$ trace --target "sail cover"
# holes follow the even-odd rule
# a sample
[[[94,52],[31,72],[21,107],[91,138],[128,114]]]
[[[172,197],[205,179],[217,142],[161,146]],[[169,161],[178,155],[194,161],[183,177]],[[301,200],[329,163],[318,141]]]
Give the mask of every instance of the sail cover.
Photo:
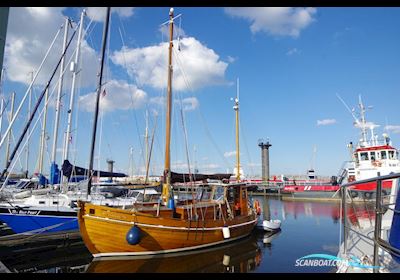
[[[202,181],[207,179],[216,180],[221,180],[225,179],[229,180],[229,178],[233,175],[231,174],[197,174],[179,173],[171,172],[171,183],[180,183],[194,181]]]
[[[63,175],[70,179],[71,175],[77,176],[86,175],[86,177],[88,173],[88,169],[72,165],[68,160],[64,160],[62,167]],[[127,177],[127,175],[122,173],[120,173],[101,171],[93,170],[93,174],[100,177]]]

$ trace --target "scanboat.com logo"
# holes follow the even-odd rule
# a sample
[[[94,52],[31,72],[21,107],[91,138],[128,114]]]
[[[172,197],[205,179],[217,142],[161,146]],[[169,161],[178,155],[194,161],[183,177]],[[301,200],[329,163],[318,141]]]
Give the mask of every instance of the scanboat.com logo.
[[[338,267],[342,265],[350,266],[354,267],[371,269],[376,268],[382,268],[382,266],[374,266],[363,264],[360,259],[354,256],[350,256],[350,260],[345,259],[335,256],[327,254],[313,254],[304,256],[296,260],[295,266],[334,266]]]

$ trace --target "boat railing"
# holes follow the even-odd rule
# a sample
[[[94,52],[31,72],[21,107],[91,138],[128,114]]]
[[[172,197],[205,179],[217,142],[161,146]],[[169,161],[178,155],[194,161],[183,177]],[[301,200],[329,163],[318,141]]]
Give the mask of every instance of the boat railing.
[[[400,213],[400,211],[395,210],[394,208],[399,181],[400,173],[397,173],[381,176],[379,171],[376,177],[352,182],[341,185],[341,190],[343,213],[343,255],[347,255],[348,247],[348,233],[351,231],[360,236],[373,242],[374,246],[373,255],[373,266],[374,264],[373,273],[379,273],[379,248],[390,254],[397,256],[400,256],[400,250],[390,245],[388,241],[381,238],[382,228],[382,218],[386,211],[392,211],[395,213]],[[372,203],[374,203],[373,212],[375,216],[374,233],[372,238],[356,230],[349,225],[348,204],[348,199],[351,199],[351,204],[354,208],[353,200],[348,190],[359,184],[369,183],[371,182],[376,182],[374,202],[372,198]],[[382,195],[382,182],[386,180],[392,180],[392,193],[387,195]],[[366,211],[367,215],[370,220],[373,218],[370,212]],[[368,202],[363,205],[368,208]],[[383,200],[386,200],[385,204]]]

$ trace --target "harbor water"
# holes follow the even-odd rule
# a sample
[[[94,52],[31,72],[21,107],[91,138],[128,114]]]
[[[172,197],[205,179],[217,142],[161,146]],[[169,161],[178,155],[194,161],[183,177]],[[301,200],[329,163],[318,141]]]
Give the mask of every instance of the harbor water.
[[[152,257],[94,260],[79,236],[74,238],[68,237],[46,241],[30,242],[26,244],[13,245],[0,243],[0,272],[48,272],[53,273],[68,272],[93,272],[97,273],[118,272],[142,272],[146,273],[155,272],[181,272],[186,273],[197,272],[232,273],[240,272],[255,273],[327,273],[336,271],[334,266],[311,266],[299,265],[298,259],[311,254],[322,254],[337,255],[340,241],[340,203],[333,201],[291,201],[283,200],[279,197],[263,196],[254,196],[260,203],[264,213],[260,216],[259,225],[265,219],[278,219],[282,221],[281,230],[274,233],[266,232],[260,226],[248,237],[233,243],[183,254],[170,254]],[[1,231],[3,235],[7,232],[7,228],[3,227]]]

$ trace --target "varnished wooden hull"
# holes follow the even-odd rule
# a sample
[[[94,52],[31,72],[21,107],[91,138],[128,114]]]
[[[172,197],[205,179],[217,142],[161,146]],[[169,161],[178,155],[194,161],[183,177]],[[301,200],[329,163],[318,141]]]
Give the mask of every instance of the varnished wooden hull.
[[[230,231],[230,238],[224,238],[222,230],[224,223],[222,220],[207,219],[205,223],[202,221],[196,222],[170,217],[161,217],[102,206],[93,205],[88,203],[80,203],[80,210],[78,216],[80,231],[85,244],[91,253],[96,257],[136,255],[147,255],[177,252],[199,249],[233,241],[249,235],[254,228],[257,222],[257,215],[240,216],[231,221],[225,221]],[[131,245],[127,242],[126,237],[127,233],[134,225],[139,226],[141,233],[140,242],[136,245]]]

